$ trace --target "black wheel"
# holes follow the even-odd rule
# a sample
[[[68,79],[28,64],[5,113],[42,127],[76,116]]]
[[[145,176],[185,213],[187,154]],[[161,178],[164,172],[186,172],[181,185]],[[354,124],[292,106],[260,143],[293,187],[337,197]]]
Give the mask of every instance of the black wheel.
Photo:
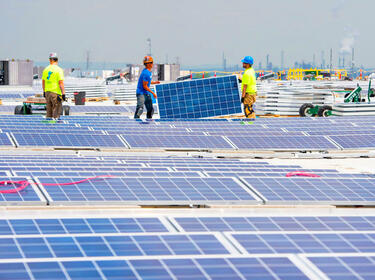
[[[14,114],[17,115],[23,115],[23,106],[21,105],[19,105],[15,107],[15,111]]]
[[[68,116],[70,113],[70,107],[68,105],[64,105],[63,108],[63,115]]]
[[[327,117],[331,114],[328,113],[332,111],[332,107],[330,106],[323,106],[319,108],[318,112],[318,116],[321,117]]]
[[[25,114],[27,115],[31,115],[32,113],[32,109],[31,105],[26,105],[25,108]]]
[[[302,117],[310,117],[314,115],[310,113],[309,112],[310,109],[314,108],[314,105],[313,104],[306,103],[302,105],[299,110],[299,115]]]

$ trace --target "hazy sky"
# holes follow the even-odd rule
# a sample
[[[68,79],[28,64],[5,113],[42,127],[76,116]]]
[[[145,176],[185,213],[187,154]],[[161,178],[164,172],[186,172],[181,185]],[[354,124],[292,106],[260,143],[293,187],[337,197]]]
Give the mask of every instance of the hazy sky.
[[[50,51],[56,51],[63,61],[85,61],[85,50],[90,50],[92,61],[121,62],[140,63],[147,50],[147,38],[152,38],[152,51],[157,62],[165,62],[167,54],[171,63],[178,56],[183,65],[221,65],[223,51],[227,58],[227,65],[237,64],[244,55],[253,55],[256,66],[260,60],[265,66],[265,57],[268,52],[274,65],[280,65],[281,49],[285,52],[285,66],[293,65],[296,60],[311,61],[315,52],[317,64],[321,62],[321,50],[325,51],[326,61],[328,61],[330,47],[334,49],[334,64],[337,64],[339,50],[348,51],[354,46],[357,65],[375,66],[374,37],[374,26],[375,0],[267,0],[263,1],[243,0],[232,1],[228,0],[144,0],[140,1],[116,0],[0,0],[0,58],[27,58],[37,61],[45,61]]]

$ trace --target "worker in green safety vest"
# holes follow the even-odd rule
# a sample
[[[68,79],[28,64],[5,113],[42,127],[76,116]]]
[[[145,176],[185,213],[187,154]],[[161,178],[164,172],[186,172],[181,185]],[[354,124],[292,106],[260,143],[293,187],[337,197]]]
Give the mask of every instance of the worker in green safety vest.
[[[241,61],[243,64],[243,68],[245,68],[244,75],[243,73],[242,80],[242,88],[241,93],[242,91],[241,101],[244,105],[244,110],[246,118],[256,118],[255,113],[253,109],[253,105],[256,101],[256,95],[257,91],[256,84],[256,77],[255,72],[252,66],[254,62],[254,60],[251,56],[247,56]]]

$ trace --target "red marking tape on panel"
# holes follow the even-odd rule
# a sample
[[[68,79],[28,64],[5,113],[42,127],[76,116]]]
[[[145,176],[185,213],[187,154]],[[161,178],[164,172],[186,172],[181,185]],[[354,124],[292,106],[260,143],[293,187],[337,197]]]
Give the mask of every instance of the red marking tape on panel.
[[[316,174],[308,173],[301,171],[293,171],[295,172],[290,172],[286,174],[286,177],[298,176],[309,177],[322,177]]]

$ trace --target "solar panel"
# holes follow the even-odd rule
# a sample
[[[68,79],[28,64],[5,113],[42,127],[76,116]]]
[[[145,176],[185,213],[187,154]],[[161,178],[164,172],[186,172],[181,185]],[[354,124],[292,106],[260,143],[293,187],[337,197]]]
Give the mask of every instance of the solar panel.
[[[243,180],[265,199],[265,204],[316,204],[353,205],[375,205],[375,179],[358,179],[310,178],[243,178]]]
[[[160,118],[202,118],[225,115],[242,113],[239,88],[238,86],[237,77],[235,75],[229,76],[188,81],[166,84],[156,85],[156,91]]]
[[[6,133],[0,133],[0,146],[14,146],[14,145],[11,141],[8,134]]]
[[[148,172],[161,171],[165,172],[170,171],[168,167],[159,167],[155,168],[149,167],[109,167],[111,166],[92,167],[88,166],[84,167],[80,167],[72,166],[74,167],[64,166],[63,168],[65,172],[71,171],[74,172],[102,172],[106,175],[111,175],[112,171],[117,172],[126,172],[130,171],[135,172]],[[63,167],[55,167],[51,166],[47,167],[39,166],[29,167],[25,166],[19,167],[11,166],[13,167],[1,167],[1,169],[6,170],[10,170],[14,173],[32,174],[32,172],[41,172],[42,175],[45,172],[61,172]]]
[[[252,137],[234,136],[228,136],[228,139],[239,149],[245,149],[249,150],[253,149],[262,150],[266,150],[270,149],[275,150],[318,150],[333,149],[337,149],[339,148],[326,138],[322,136],[266,136],[260,137],[256,136]]]
[[[297,171],[302,169],[300,168],[294,168],[296,167],[290,168],[285,168],[285,166],[279,165],[269,165],[269,167],[255,167],[257,166],[249,167],[238,167],[234,166],[232,167],[223,167],[219,166],[213,167],[173,167],[174,170],[179,171],[195,171],[216,172],[285,172],[285,176],[287,172]],[[332,169],[303,169],[303,171],[307,172],[320,173],[325,172],[323,173],[329,172],[336,173],[339,171]]]
[[[158,232],[168,232],[167,228],[164,225],[159,218],[139,217],[141,218],[83,218],[41,219],[4,219],[0,220],[0,236],[9,235],[40,235],[47,234],[51,235],[64,234],[88,234],[111,233],[135,233]]]
[[[131,148],[169,148],[192,149],[233,149],[233,147],[223,138],[219,136],[180,136],[174,135],[170,136],[158,135],[122,135]]]
[[[313,263],[326,277],[333,280],[354,279],[375,279],[375,256],[371,255],[360,255],[362,256],[355,255],[343,256],[337,255],[339,256],[330,256],[308,257],[307,259]]]
[[[70,106],[70,112],[76,113],[74,112],[85,113],[125,113],[130,111],[125,107],[127,106]]]
[[[0,263],[0,279],[48,279],[52,274],[54,279],[125,279],[129,280],[146,279],[161,280],[184,279],[204,280],[213,279],[230,279],[234,280],[243,279],[279,280],[283,279],[308,280],[309,278],[288,257],[240,257],[224,258],[213,257],[209,258],[187,258],[133,259],[126,260],[122,259],[86,261],[54,261],[38,262]]]
[[[28,181],[32,184],[25,189],[15,193],[0,193],[0,205],[9,205],[7,206],[16,205],[46,205],[46,201],[45,199],[39,190],[32,182],[31,178],[19,177],[1,177],[0,181]],[[11,190],[21,186],[13,183],[9,183],[1,186],[1,190]]]
[[[229,252],[214,234],[201,233],[201,234],[145,234],[97,235],[71,235],[40,237],[0,237],[0,259],[11,259],[54,258],[69,257],[73,258],[98,257],[141,256],[145,256],[188,255],[206,255],[229,254]]]
[[[374,148],[375,146],[375,134],[367,135],[360,135],[356,134],[355,136],[344,135],[336,136],[329,136],[329,138],[336,142],[341,147],[344,149],[351,149],[370,148]]]
[[[175,217],[174,220],[184,231],[189,232],[233,231],[231,232],[252,231],[256,232],[263,231],[271,231],[275,232],[284,231],[301,231],[305,232],[324,231],[375,231],[375,216],[275,216],[265,217],[259,216],[255,217],[245,216],[229,217]]]
[[[310,253],[375,253],[375,245],[374,234],[358,233],[287,233],[266,233],[262,234],[252,233],[232,233],[231,236],[250,254],[280,254],[289,253],[293,254]]]
[[[93,177],[103,175],[109,175],[123,177],[202,177],[201,173],[195,172],[180,172],[170,171],[172,172],[166,171],[125,171],[121,172],[115,171],[105,171],[100,168],[99,171],[38,171],[15,171],[17,176],[25,176],[48,177],[79,177],[86,178]],[[58,169],[61,170],[61,168]]]
[[[39,146],[62,147],[121,147],[125,148],[126,147],[122,141],[115,135],[87,135],[65,134],[56,134],[52,133],[46,134],[19,133],[18,133],[13,133],[14,138],[17,142],[17,146]]]
[[[191,177],[177,178],[167,178],[143,177],[141,178],[119,177],[113,178],[102,178],[99,180],[91,180],[79,184],[63,186],[49,186],[41,187],[46,195],[51,204],[70,204],[74,203],[82,205],[82,203],[89,204],[139,204],[144,205],[148,204],[155,205],[173,204],[176,205],[180,204],[219,203],[236,203],[259,204],[259,199],[254,197],[249,191],[233,178],[195,178]],[[37,179],[41,184],[52,183],[52,184],[74,182],[81,180],[83,178],[45,178],[41,177]]]

